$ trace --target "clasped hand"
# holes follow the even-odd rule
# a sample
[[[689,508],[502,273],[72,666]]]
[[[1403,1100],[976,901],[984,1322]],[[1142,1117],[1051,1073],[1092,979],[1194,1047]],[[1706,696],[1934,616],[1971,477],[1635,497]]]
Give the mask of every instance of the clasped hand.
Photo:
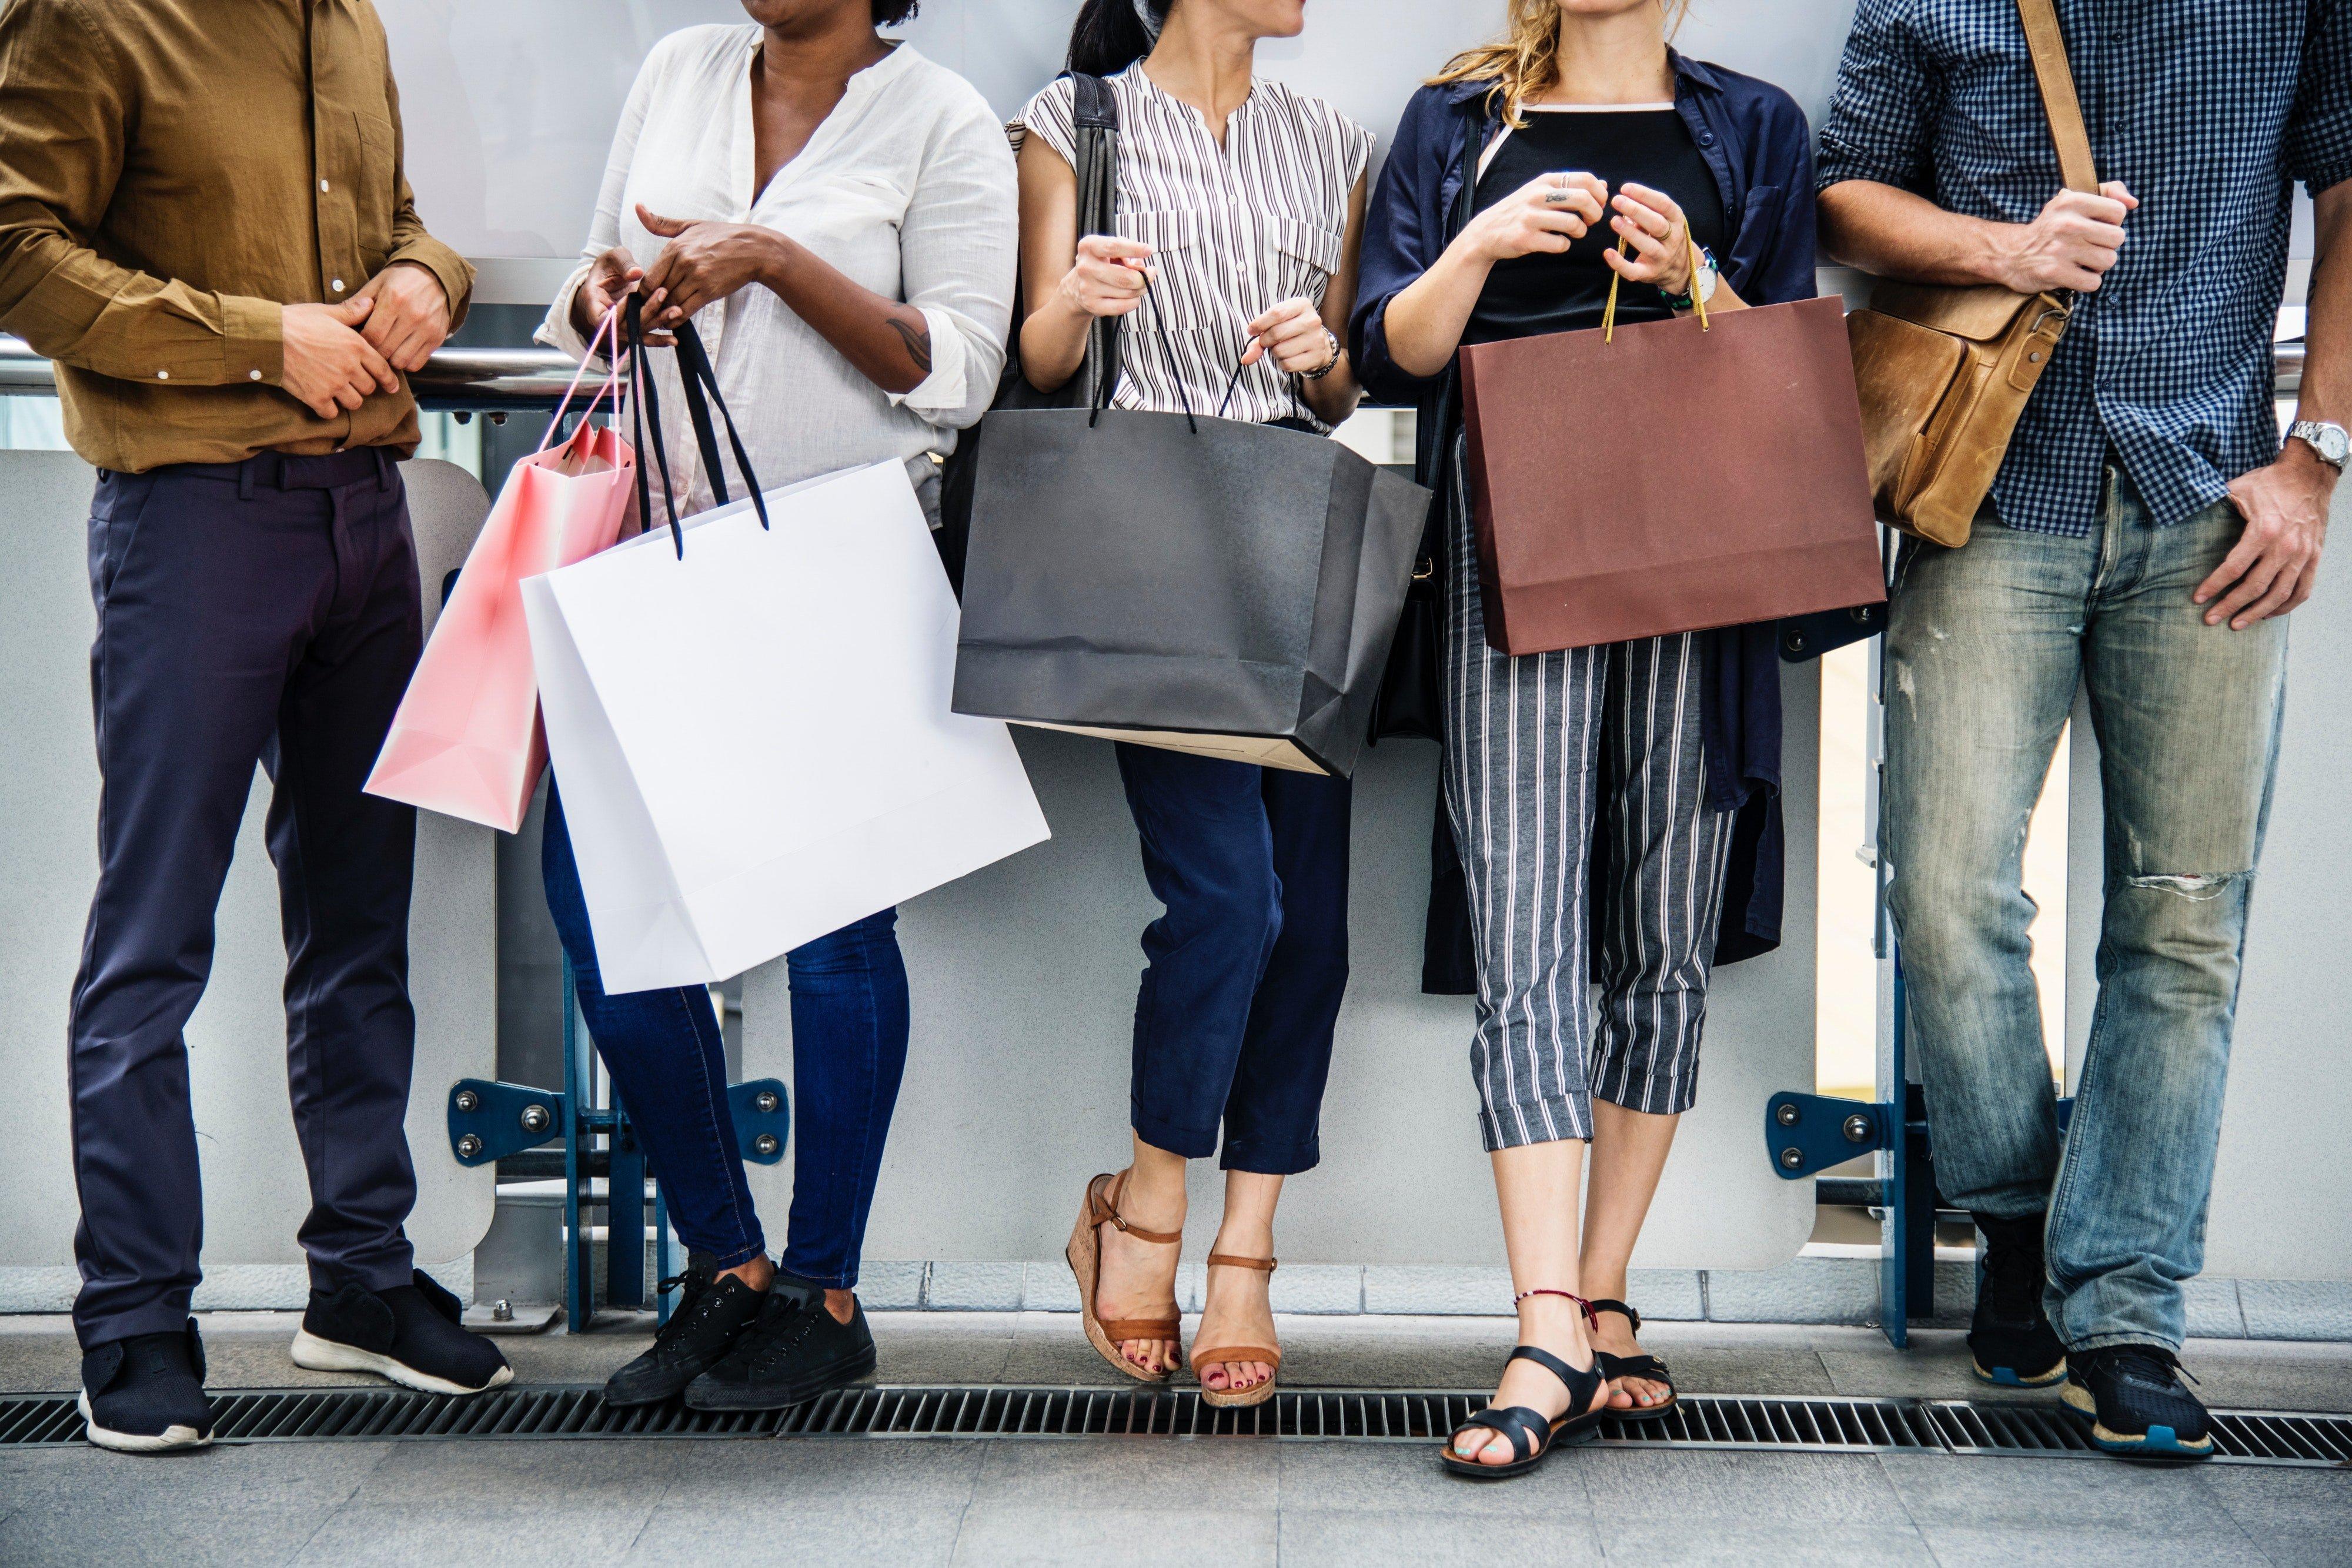
[[[1624,280],[1655,286],[1673,297],[1690,293],[1692,253],[1686,215],[1666,193],[1628,181],[1612,196],[1604,182],[1586,172],[1561,172],[1539,175],[1474,218],[1465,236],[1489,263],[1536,254],[1562,254],[1605,221],[1620,241],[1604,253],[1604,262]]]

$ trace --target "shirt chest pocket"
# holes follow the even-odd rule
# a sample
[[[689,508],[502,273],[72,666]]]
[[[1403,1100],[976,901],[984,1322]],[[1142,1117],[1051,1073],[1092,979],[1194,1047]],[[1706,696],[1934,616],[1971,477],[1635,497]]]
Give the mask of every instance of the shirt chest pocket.
[[[1344,235],[1316,222],[1286,218],[1274,220],[1268,225],[1268,264],[1275,295],[1267,306],[1290,298],[1305,298],[1319,306],[1332,278],[1339,269],[1344,253]]]
[[[389,120],[363,110],[350,110],[355,131],[356,152],[351,172],[355,210],[355,238],[366,272],[371,276],[383,265],[392,249],[397,166],[396,135]]]

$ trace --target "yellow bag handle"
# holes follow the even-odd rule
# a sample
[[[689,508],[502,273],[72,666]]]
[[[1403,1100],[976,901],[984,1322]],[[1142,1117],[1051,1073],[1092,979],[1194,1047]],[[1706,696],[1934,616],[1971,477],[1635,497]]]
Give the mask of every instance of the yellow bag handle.
[[[1686,224],[1685,237],[1689,248],[1692,279],[1692,298],[1696,313],[1703,331],[1710,331],[1706,301],[1697,287],[1696,273],[1701,254]],[[1612,269],[1612,282],[1604,315],[1604,343],[1612,342],[1621,276]],[[1620,256],[1631,256],[1631,236],[1622,236],[1618,248]]]

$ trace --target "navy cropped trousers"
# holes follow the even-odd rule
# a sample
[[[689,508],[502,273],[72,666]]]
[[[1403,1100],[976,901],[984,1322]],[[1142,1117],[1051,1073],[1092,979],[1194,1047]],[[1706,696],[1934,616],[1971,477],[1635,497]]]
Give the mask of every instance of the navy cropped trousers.
[[[1348,911],[1351,787],[1348,780],[1120,743],[1115,747],[1150,885],[1166,909],[1147,929],[1133,1039],[1131,1126],[1147,1144],[1192,1159],[1216,1154],[1222,1127],[1223,1168],[1274,1175],[1299,1174],[1319,1162],[1318,1121],[1348,973]]]
[[[373,451],[100,474],[89,523],[89,571],[99,617],[91,673],[101,791],[99,878],[70,1009],[70,1080],[76,1172],[82,1213],[75,1244],[82,1283],[73,1315],[83,1347],[184,1327],[198,1277],[203,1211],[184,1028],[204,991],[213,958],[215,915],[258,761],[275,782],[267,834],[281,892],[289,1092],[313,1202],[299,1233],[317,1287],[407,1285],[414,1264],[403,1228],[416,1190],[404,1128],[415,1030],[405,981],[415,816],[411,809],[361,793],[421,649],[419,574],[400,475],[390,453]]]

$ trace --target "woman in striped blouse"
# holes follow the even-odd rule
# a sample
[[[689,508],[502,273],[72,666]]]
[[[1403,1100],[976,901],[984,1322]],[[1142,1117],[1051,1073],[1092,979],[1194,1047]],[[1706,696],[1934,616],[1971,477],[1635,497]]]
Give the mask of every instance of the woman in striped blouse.
[[[1278,1357],[1269,1300],[1274,1212],[1284,1177],[1318,1163],[1317,1124],[1347,971],[1348,781],[1121,743],[1116,749],[1150,883],[1167,910],[1143,935],[1148,961],[1134,1022],[1133,1160],[1127,1173],[1092,1182],[1071,1244],[1090,1340],[1115,1366],[1141,1381],[1168,1378],[1181,1355],[1174,1290],[1188,1160],[1216,1153],[1222,1124],[1227,1201],[1210,1264],[1193,1368],[1213,1404],[1257,1404],[1272,1394]],[[1371,136],[1321,102],[1252,75],[1255,42],[1301,32],[1305,0],[1087,0],[1072,37],[1071,69],[1109,79],[1119,114],[1116,235],[1078,236],[1072,79],[1058,78],[1028,105],[1020,162],[1023,278],[1029,311],[1018,339],[1025,375],[1043,391],[1076,374],[1097,319],[1128,317],[1114,402],[1124,409],[1211,412],[1322,434],[1354,410],[1360,391],[1340,340],[1353,297]]]

